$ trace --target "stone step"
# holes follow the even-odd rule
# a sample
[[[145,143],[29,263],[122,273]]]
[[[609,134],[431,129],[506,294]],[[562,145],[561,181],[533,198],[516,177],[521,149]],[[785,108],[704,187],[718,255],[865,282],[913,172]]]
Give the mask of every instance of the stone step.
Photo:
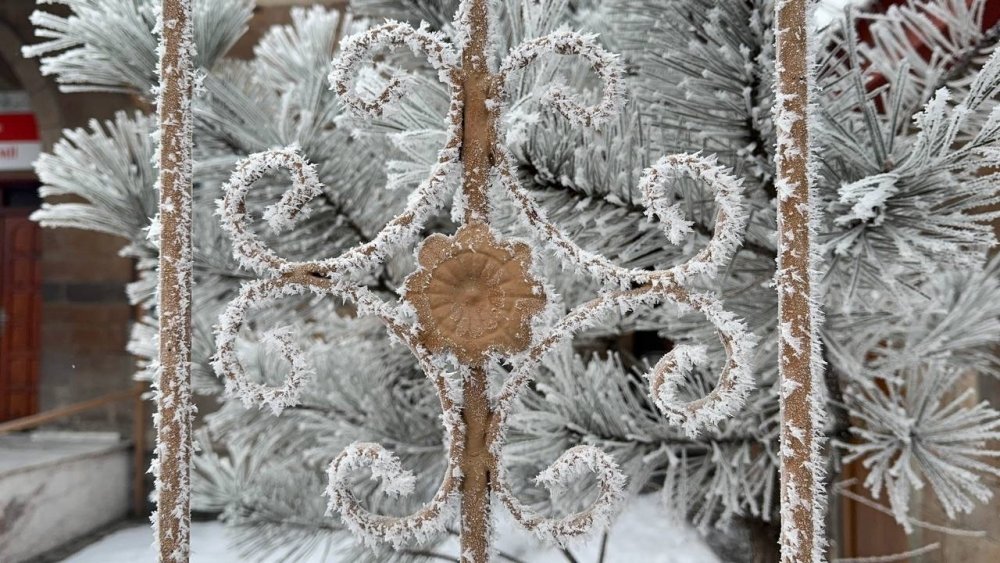
[[[125,517],[129,509],[130,483],[130,464],[129,445],[116,433],[34,431],[30,433],[0,436],[0,562],[15,563],[33,558],[91,533]]]

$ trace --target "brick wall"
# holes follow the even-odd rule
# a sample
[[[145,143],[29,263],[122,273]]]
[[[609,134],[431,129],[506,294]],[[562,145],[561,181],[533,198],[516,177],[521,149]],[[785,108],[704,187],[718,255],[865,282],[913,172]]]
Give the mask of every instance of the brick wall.
[[[134,312],[124,293],[124,286],[134,275],[131,261],[116,256],[123,240],[108,235],[69,229],[44,229],[43,233],[42,272],[42,349],[40,375],[40,406],[43,410],[122,389],[130,385],[136,360],[124,351]],[[73,419],[72,425],[93,428],[109,426],[128,432],[131,405],[124,403]]]

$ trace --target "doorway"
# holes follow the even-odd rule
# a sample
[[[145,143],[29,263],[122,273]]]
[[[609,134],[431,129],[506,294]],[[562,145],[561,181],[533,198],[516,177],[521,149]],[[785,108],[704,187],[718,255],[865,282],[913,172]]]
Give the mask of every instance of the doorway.
[[[36,413],[38,408],[38,377],[41,317],[41,277],[40,258],[41,244],[40,227],[28,217],[39,206],[38,185],[35,181],[0,182],[0,422]]]

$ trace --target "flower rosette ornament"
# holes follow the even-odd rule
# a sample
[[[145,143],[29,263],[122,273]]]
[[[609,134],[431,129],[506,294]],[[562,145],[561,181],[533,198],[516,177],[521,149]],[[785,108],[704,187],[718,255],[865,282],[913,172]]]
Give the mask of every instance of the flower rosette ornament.
[[[543,309],[546,301],[541,284],[534,280],[530,272],[532,249],[524,242],[502,243],[496,240],[487,225],[477,222],[462,226],[454,237],[432,235],[424,241],[418,252],[419,270],[407,278],[405,299],[414,306],[419,323],[421,343],[432,353],[453,352],[461,364],[470,365],[480,363],[491,353],[510,356],[527,348],[531,340],[530,320]]]
[[[597,127],[611,119],[623,104],[624,72],[620,59],[604,50],[593,36],[562,30],[518,45],[492,70],[488,0],[462,0],[454,27],[461,53],[441,34],[391,21],[344,40],[329,81],[348,107],[362,117],[376,117],[401,96],[406,77],[388,76],[383,90],[367,97],[357,93],[356,74],[383,49],[404,46],[427,59],[451,94],[446,141],[428,178],[409,195],[404,209],[370,240],[325,261],[291,262],[277,255],[253,232],[246,208],[246,193],[265,174],[278,168],[289,171],[294,186],[263,214],[275,232],[293,228],[321,187],[313,169],[294,149],[265,151],[239,162],[218,206],[224,229],[231,235],[237,260],[263,277],[245,283],[219,322],[216,368],[230,392],[241,396],[248,405],[269,406],[277,413],[293,403],[314,373],[287,332],[270,338],[293,367],[284,384],[276,388],[249,381],[236,354],[236,338],[251,311],[288,297],[308,293],[336,296],[353,303],[359,315],[377,316],[393,338],[408,347],[435,388],[442,410],[448,464],[436,494],[415,512],[404,517],[371,513],[349,488],[353,473],[367,469],[389,494],[413,494],[414,477],[395,455],[377,443],[353,443],[328,466],[327,507],[367,544],[426,542],[444,532],[460,509],[462,561],[487,562],[490,552],[492,498],[498,500],[521,525],[546,540],[564,542],[606,525],[624,497],[625,477],[609,454],[584,444],[568,450],[536,478],[538,483],[553,490],[590,474],[598,483],[598,497],[587,509],[561,517],[542,516],[521,502],[510,487],[501,460],[509,420],[519,396],[537,372],[543,356],[614,311],[623,313],[670,303],[704,316],[717,330],[728,357],[716,387],[704,397],[682,402],[679,391],[687,373],[706,362],[700,346],[677,345],[646,374],[655,403],[669,419],[692,434],[735,413],[752,387],[751,366],[755,338],[713,293],[690,290],[691,279],[716,275],[740,245],[747,221],[741,183],[707,156],[682,154],[663,157],[643,174],[640,189],[647,212],[672,244],[680,244],[692,229],[665,186],[679,177],[689,177],[714,189],[717,208],[715,231],[707,245],[685,262],[665,270],[628,269],[579,246],[550,221],[529,192],[520,185],[513,158],[500,140],[508,79],[545,53],[583,57],[603,83],[601,99],[591,107],[558,86],[550,88],[540,100],[579,127]],[[400,301],[384,301],[362,282],[394,252],[411,246],[457,188],[454,199],[464,218],[454,235],[432,234],[417,247],[417,270],[409,275]],[[534,264],[544,247],[579,276],[592,278],[600,288],[596,296],[553,321],[555,307]],[[491,225],[491,211],[500,197],[513,204],[531,240],[507,240]],[[494,359],[508,371],[496,389],[492,388],[486,371]]]

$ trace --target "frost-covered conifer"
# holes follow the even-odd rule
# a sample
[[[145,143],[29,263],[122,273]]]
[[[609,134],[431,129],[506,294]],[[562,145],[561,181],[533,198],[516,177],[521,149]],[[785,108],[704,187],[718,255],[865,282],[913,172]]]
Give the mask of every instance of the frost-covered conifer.
[[[669,507],[706,532],[748,519],[777,524],[779,306],[774,288],[776,245],[773,3],[767,0],[495,0],[497,53],[565,28],[599,34],[599,43],[624,57],[626,103],[599,129],[579,129],[546,104],[554,85],[599,96],[597,76],[577,58],[545,55],[511,77],[502,132],[519,179],[544,216],[584,250],[613,258],[623,268],[658,270],[684,263],[700,253],[716,232],[717,202],[707,183],[680,174],[662,187],[660,217],[672,217],[668,234],[644,213],[641,175],[664,154],[701,151],[737,173],[750,217],[744,242],[714,277],[691,271],[689,284],[721,296],[723,309],[744,320],[759,342],[753,351],[753,388],[742,407],[692,436],[660,415],[657,402],[696,400],[715,387],[728,353],[705,317],[666,306],[612,312],[541,360],[535,379],[513,411],[504,471],[519,502],[542,515],[572,513],[595,499],[601,482],[585,475],[554,495],[532,479],[574,445],[591,445],[610,454],[627,478],[627,495],[658,493]],[[457,47],[464,41],[451,22],[458,1],[354,0],[350,17],[321,8],[294,10],[292,25],[271,28],[247,62],[223,56],[247,27],[250,0],[192,0],[200,80],[195,97],[195,307],[192,373],[196,392],[219,398],[218,409],[201,418],[194,481],[195,508],[222,512],[247,553],[296,555],[329,548],[345,560],[417,560],[457,530],[451,526],[395,553],[355,543],[343,520],[326,514],[327,469],[333,457],[355,442],[380,444],[395,457],[358,446],[348,452],[383,460],[372,468],[396,478],[381,483],[351,471],[339,485],[373,513],[405,514],[431,499],[448,462],[437,394],[411,353],[353,305],[301,291],[245,313],[244,327],[218,358],[213,326],[259,265],[238,263],[214,212],[233,168],[250,154],[292,146],[313,165],[316,182],[264,171],[246,195],[243,245],[258,240],[287,262],[317,262],[374,239],[436,167],[448,139],[449,95],[434,66],[402,50],[379,57],[351,83],[368,100],[397,78],[402,95],[376,119],[362,119],[343,104],[328,82],[341,37],[393,18]],[[966,375],[1000,376],[1000,262],[989,259],[1000,180],[1000,69],[995,30],[982,30],[984,0],[913,1],[873,22],[870,42],[860,42],[851,23],[837,21],[815,32],[816,93],[812,127],[821,265],[817,290],[827,314],[822,329],[828,474],[834,480],[843,459],[857,460],[870,470],[864,487],[908,529],[919,521],[908,504],[921,488],[936,497],[951,517],[990,500],[1000,413],[970,397]],[[156,353],[149,340],[159,317],[152,299],[158,249],[150,117],[125,115],[71,133],[37,164],[46,194],[76,193],[90,203],[49,205],[35,215],[43,224],[97,229],[123,236],[141,274],[129,294],[150,313],[136,328],[131,350],[152,362]],[[43,41],[29,50],[68,89],[125,90],[151,99],[156,57],[154,0],[59,0],[70,7],[67,17],[40,12],[33,19]],[[249,383],[274,388],[292,376],[295,397],[260,397],[282,411],[279,418],[229,397],[211,364],[237,357]],[[538,249],[540,270],[558,316],[593,296],[597,282],[562,268],[558,254]],[[393,301],[416,266],[412,249],[388,254],[383,264],[359,280],[366,295]],[[652,398],[643,376],[670,350],[687,375]],[[465,203],[428,217],[422,233],[453,230]],[[494,209],[494,221],[509,233],[529,235],[514,205]],[[488,374],[500,386],[509,367],[495,362]]]

